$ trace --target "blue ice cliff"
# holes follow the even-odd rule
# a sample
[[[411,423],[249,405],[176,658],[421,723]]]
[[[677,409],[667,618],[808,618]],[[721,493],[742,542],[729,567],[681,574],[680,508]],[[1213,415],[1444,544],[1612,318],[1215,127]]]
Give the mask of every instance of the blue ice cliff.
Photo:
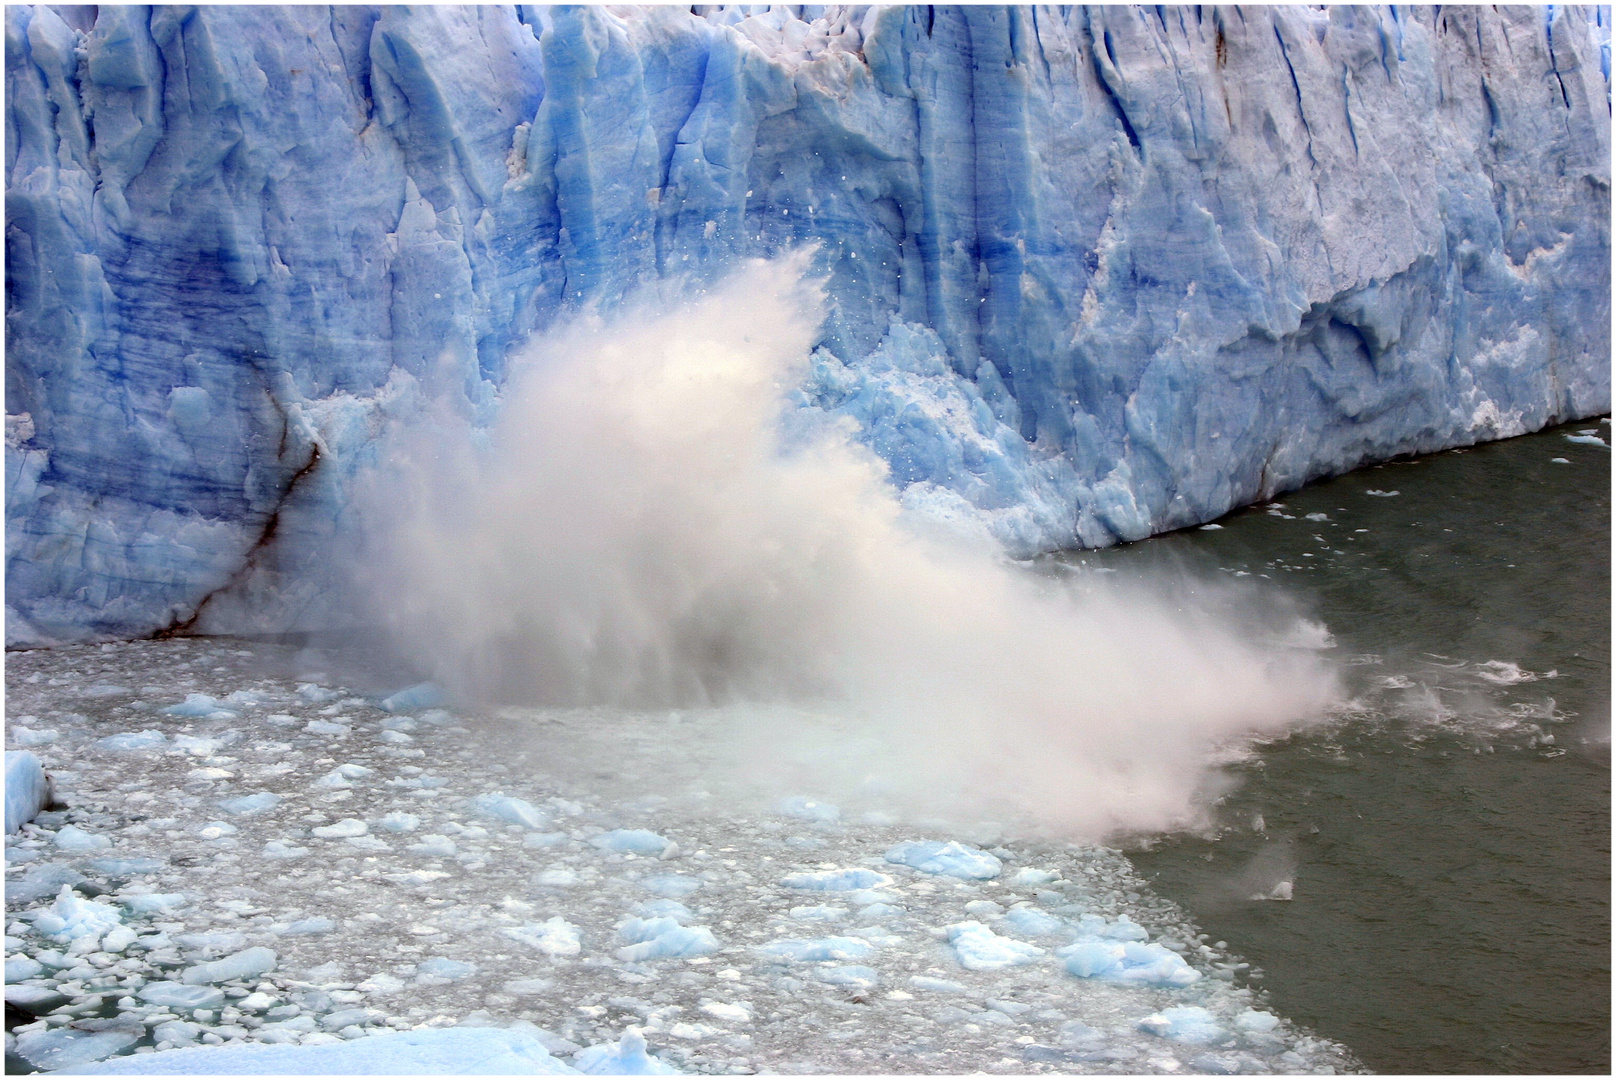
[[[6,8],[7,641],[13,644],[147,634],[173,627],[313,626],[325,619],[317,555],[352,526],[349,493],[386,431],[421,407],[423,381],[447,365],[469,416],[493,416],[513,349],[573,309],[610,306],[651,279],[713,277],[740,260],[814,245],[831,304],[799,405],[853,417],[913,509],[984,522],[1012,554],[1145,537],[1376,459],[1511,435],[1610,408],[1609,8],[1151,8],[728,6],[609,8],[110,7]]]

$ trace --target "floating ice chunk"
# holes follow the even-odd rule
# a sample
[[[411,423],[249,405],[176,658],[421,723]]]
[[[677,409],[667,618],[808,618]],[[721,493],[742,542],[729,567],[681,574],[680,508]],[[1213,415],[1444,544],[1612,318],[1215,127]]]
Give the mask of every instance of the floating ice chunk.
[[[266,791],[250,795],[224,800],[217,805],[225,812],[240,816],[249,816],[264,812],[277,806],[282,800],[281,796]]]
[[[236,834],[240,831],[237,826],[223,821],[214,821],[208,823],[201,828],[198,834],[203,840],[212,840]]]
[[[829,984],[851,988],[856,991],[868,991],[881,983],[879,973],[874,969],[866,966],[852,965],[841,965],[820,970],[815,974],[819,981]]]
[[[119,902],[134,914],[146,914],[164,911],[182,906],[186,903],[185,895],[177,893],[145,893],[143,894],[128,894],[119,896]]]
[[[848,908],[835,905],[822,905],[804,905],[791,908],[789,914],[792,919],[833,921],[845,918],[850,913]]]
[[[280,840],[271,840],[266,843],[260,853],[262,857],[272,859],[294,859],[303,857],[309,854],[310,849]]]
[[[475,973],[477,969],[476,965],[443,957],[431,957],[417,964],[417,973],[420,974],[455,980],[467,977]]]
[[[167,737],[163,732],[153,729],[147,729],[137,732],[127,732],[114,734],[97,740],[94,745],[101,749],[115,751],[139,751],[155,749],[167,745]]]
[[[1195,1045],[1203,1045],[1227,1038],[1228,1032],[1217,1024],[1215,1017],[1207,1009],[1196,1006],[1186,1006],[1165,1009],[1139,1021],[1137,1029],[1175,1041]]]
[[[172,748],[197,757],[209,757],[221,746],[234,739],[237,733],[231,732],[225,736],[201,737],[179,734],[175,735],[172,740]]]
[[[363,820],[351,818],[341,820],[329,826],[314,827],[310,834],[318,838],[331,839],[346,838],[362,836],[368,834],[368,826]]]
[[[239,931],[223,930],[211,930],[177,935],[174,941],[189,949],[203,950],[210,953],[228,952],[241,949],[246,943],[245,934]]]
[[[91,1032],[65,1027],[41,1031],[26,1032],[17,1036],[13,1052],[42,1071],[56,1071],[100,1061],[137,1042],[140,1037],[138,1033],[119,1029]]]
[[[675,900],[667,899],[659,899],[636,904],[634,910],[637,915],[648,918],[668,918],[677,921],[687,920],[694,917],[689,908]]]
[[[102,850],[111,847],[111,841],[105,837],[87,832],[74,825],[69,824],[63,826],[56,834],[54,841],[57,847],[69,852],[84,852]]]
[[[529,833],[524,836],[523,846],[527,848],[544,848],[553,847],[566,842],[569,838],[566,833],[557,832],[553,833]]]
[[[222,720],[239,719],[239,714],[224,707],[224,703],[205,694],[193,693],[187,695],[183,703],[174,705],[161,710],[164,714],[172,716]]]
[[[5,827],[8,834],[17,831],[24,824],[34,819],[50,801],[49,784],[40,759],[29,750],[5,752]]]
[[[579,879],[578,874],[569,868],[561,867],[555,867],[543,871],[536,875],[534,881],[535,885],[550,887],[568,887],[576,884]]]
[[[121,914],[116,907],[79,897],[64,883],[51,907],[35,916],[34,925],[36,930],[56,941],[64,943],[86,937],[98,937],[121,924]]]
[[[1258,893],[1251,896],[1251,900],[1278,901],[1292,901],[1294,884],[1291,880],[1280,880],[1265,892]]]
[[[1059,918],[1029,905],[1022,904],[1012,908],[1004,915],[1004,922],[1019,933],[1031,936],[1047,936],[1060,932],[1067,925]]]
[[[594,1075],[677,1075],[679,1071],[648,1054],[643,1036],[637,1028],[630,1026],[616,1045],[606,1044],[590,1047],[576,1053],[572,1059],[573,1067],[583,1074]]]
[[[5,964],[5,983],[14,984],[36,977],[44,970],[43,965],[28,955],[21,953],[6,957]]]
[[[1371,489],[1365,492],[1365,495],[1377,497],[1394,497],[1400,495],[1400,491],[1396,490],[1386,491]]]
[[[406,986],[405,980],[384,972],[378,972],[354,986],[356,990],[362,993],[377,995],[384,995],[398,992]]]
[[[336,928],[333,920],[323,917],[311,917],[292,922],[285,929],[280,931],[281,936],[318,935],[332,932]]]
[[[182,975],[182,981],[189,986],[237,980],[272,970],[278,961],[275,951],[260,946],[248,949],[230,956],[186,969]]]
[[[449,838],[440,834],[424,834],[418,843],[407,845],[406,850],[412,853],[425,856],[450,858],[455,856],[458,850],[456,844]]]
[[[1272,1013],[1260,1010],[1248,1009],[1239,1014],[1235,1020],[1235,1026],[1241,1030],[1262,1033],[1272,1032],[1279,1024],[1279,1017]]]
[[[670,917],[655,917],[651,918],[632,918],[620,924],[617,929],[619,937],[625,942],[632,944],[648,941],[662,934],[679,928],[678,922]]]
[[[787,888],[818,891],[850,891],[877,888],[890,884],[893,878],[866,867],[853,867],[787,875],[780,880],[780,885]]]
[[[1029,867],[1024,867],[1016,872],[1007,882],[1011,885],[1021,887],[1034,887],[1048,884],[1061,878],[1059,873],[1053,870]]]
[[[429,681],[410,686],[379,701],[380,708],[393,713],[402,713],[441,706],[445,703],[445,696],[441,688]]]
[[[744,1005],[706,1000],[702,1000],[699,1005],[700,1010],[728,1023],[739,1024],[749,1023],[752,1018],[751,1012]]]
[[[589,838],[587,842],[598,849],[607,851],[628,852],[639,854],[661,854],[673,845],[672,841],[653,832],[641,829],[633,830],[618,829],[598,834]]]
[[[196,1009],[212,1009],[224,1004],[223,991],[211,986],[179,983],[170,981],[158,981],[146,984],[135,994],[138,998],[149,1003],[167,1008]]]
[[[1199,526],[1200,531],[1217,531],[1221,530],[1225,527],[1216,523],[1210,523]]]
[[[353,783],[338,770],[333,770],[312,782],[311,787],[322,790],[347,790],[353,787]]]
[[[1005,909],[997,903],[989,900],[982,899],[969,902],[965,906],[965,913],[979,917],[986,916],[992,917],[1004,914]]]
[[[14,744],[21,747],[32,747],[51,744],[57,741],[60,737],[60,733],[54,729],[33,729],[23,726],[13,726],[8,729],[10,737]]]
[[[948,993],[965,993],[967,988],[962,985],[952,981],[928,976],[918,976],[910,976],[909,985],[917,989]]]
[[[308,722],[304,727],[304,731],[315,734],[338,736],[349,734],[352,730],[350,725],[317,719]]]
[[[904,914],[904,909],[894,905],[883,903],[874,903],[859,909],[858,914],[861,919],[876,920],[887,919]]]
[[[361,835],[363,836],[345,838],[345,842],[350,846],[363,850],[375,852],[391,850],[390,845],[378,837],[371,835]]]
[[[1329,521],[1329,515],[1321,512],[1314,512],[1304,515],[1305,520],[1317,522]]]
[[[380,741],[393,745],[407,745],[414,742],[413,736],[401,731],[389,729],[383,729],[377,736]]]
[[[85,688],[81,693],[83,697],[100,698],[129,694],[133,692],[129,688],[114,684],[98,683]]]
[[[127,926],[118,926],[107,932],[101,939],[101,950],[110,953],[120,953],[137,940],[139,936],[136,931]]]
[[[1608,449],[1609,445],[1602,439],[1596,435],[1586,434],[1564,435],[1565,440],[1575,443],[1596,446]]]
[[[228,704],[247,706],[256,706],[270,703],[273,699],[270,695],[257,691],[243,689],[234,691],[225,697],[224,702]]]
[[[298,685],[296,692],[299,698],[312,704],[322,704],[333,701],[343,696],[342,692],[321,687],[314,683],[303,683]]]
[[[1118,941],[1147,941],[1149,936],[1148,932],[1132,920],[1127,914],[1123,912],[1114,923],[1108,923],[1102,917],[1091,914],[1084,914],[1079,918],[1078,931],[1086,937],[1095,937]]]
[[[884,856],[888,862],[910,866],[925,873],[968,879],[982,880],[994,878],[1002,872],[1002,864],[999,859],[987,852],[965,846],[955,841],[943,842],[930,841],[900,844],[888,850]]]
[[[961,965],[968,970],[995,970],[1028,963],[1045,952],[1042,948],[997,935],[988,926],[972,921],[952,925],[946,928],[947,936]]]
[[[616,955],[625,962],[638,962],[662,958],[685,958],[709,955],[718,951],[720,944],[707,927],[682,927],[671,919],[629,920],[668,927],[648,938],[639,938],[636,943],[618,949]]]
[[[1101,977],[1118,981],[1136,982],[1164,986],[1186,986],[1200,979],[1202,975],[1190,966],[1176,953],[1160,945],[1130,941],[1121,943],[1106,941],[1088,940],[1058,949],[1057,954],[1065,959],[1068,972],[1081,978]]]
[[[581,949],[580,929],[557,915],[543,923],[527,924],[520,927],[502,928],[500,933],[548,955],[557,956],[568,956],[577,955]]]
[[[868,940],[852,937],[827,937],[819,939],[781,939],[758,947],[756,951],[770,959],[788,962],[838,961],[864,959],[876,950]]]
[[[153,1039],[159,1042],[165,1041],[177,1046],[195,1042],[203,1031],[199,1025],[181,1020],[171,1020],[157,1025],[153,1030]]]
[[[364,1035],[345,1040],[322,1034],[308,1036],[300,1046],[289,1043],[189,1047],[103,1062],[85,1071],[151,1075],[450,1075],[461,1074],[504,1075],[555,1075],[575,1072],[546,1052],[540,1039],[530,1032],[489,1027],[452,1027]]]
[[[838,820],[840,816],[839,808],[832,804],[816,801],[800,795],[783,800],[779,805],[779,812],[786,816],[802,820],[821,822],[833,822]]]
[[[551,980],[539,978],[515,980],[506,983],[503,988],[505,992],[520,996],[536,995],[548,992],[552,985]]]
[[[400,811],[394,811],[383,816],[377,823],[378,827],[394,832],[412,832],[420,826],[420,819],[416,815]]]
[[[546,819],[532,804],[522,799],[495,792],[477,796],[471,800],[472,807],[486,816],[522,826],[528,829],[538,829],[546,825]],[[611,850],[645,850],[639,847],[618,847]],[[656,850],[660,852],[668,843],[664,840]],[[647,833],[648,837],[656,835]]]
[[[664,874],[644,878],[639,882],[640,886],[655,895],[677,899],[687,896],[701,888],[704,883],[699,879],[681,874]]]
[[[376,1009],[365,1009],[359,1006],[359,1009],[339,1009],[320,1017],[320,1026],[327,1031],[340,1031],[348,1027],[359,1027],[368,1023],[374,1023],[381,1019],[381,1013]]]

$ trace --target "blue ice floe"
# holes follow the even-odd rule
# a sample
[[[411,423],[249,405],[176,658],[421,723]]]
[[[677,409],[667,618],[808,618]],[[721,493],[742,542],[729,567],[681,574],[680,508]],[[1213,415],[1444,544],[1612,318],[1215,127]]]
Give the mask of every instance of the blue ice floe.
[[[591,1075],[678,1075],[679,1071],[647,1053],[644,1038],[637,1028],[629,1027],[616,1045],[605,1044],[584,1049],[573,1055],[572,1063],[578,1072]]]
[[[281,796],[267,791],[224,800],[218,804],[221,809],[228,813],[239,816],[251,816],[272,809],[282,801]]]
[[[8,834],[18,831],[22,825],[32,820],[50,801],[49,783],[39,758],[30,751],[6,751],[5,758],[5,827]]]
[[[907,843],[894,846],[885,853],[887,862],[908,866],[929,874],[977,880],[992,879],[1002,873],[1002,864],[998,858],[987,852],[965,846],[955,841],[944,842],[929,841]]]
[[[163,714],[171,716],[218,720],[239,719],[239,714],[225,707],[225,703],[208,695],[197,693],[187,694],[185,702],[162,709]]]
[[[945,932],[960,964],[968,970],[994,970],[1026,964],[1044,954],[1045,949],[995,934],[990,928],[979,922],[969,921],[945,927]]]
[[[1217,1023],[1213,1014],[1205,1008],[1194,1006],[1169,1008],[1140,1020],[1136,1026],[1140,1030],[1175,1041],[1195,1045],[1202,1045],[1219,1042],[1229,1037],[1229,1032]]]
[[[98,938],[122,924],[122,916],[117,907],[80,897],[64,883],[50,908],[31,914],[36,932],[64,944],[87,937]]]
[[[631,830],[618,829],[598,834],[589,838],[587,842],[592,846],[605,851],[661,855],[674,845],[673,841],[648,830],[639,829]]]
[[[639,962],[652,959],[697,957],[709,955],[718,951],[720,944],[707,927],[684,927],[671,917],[631,918],[618,927],[619,937],[629,944],[617,950],[617,957],[626,962]]]
[[[1064,958],[1067,971],[1074,976],[1162,986],[1187,986],[1203,977],[1176,953],[1160,945],[1131,941],[1121,942],[1090,939],[1078,942],[1056,950],[1056,954]]]
[[[525,800],[496,792],[481,795],[472,799],[471,804],[474,809],[485,816],[535,830],[542,828],[547,822],[545,816],[530,803]]]
[[[578,1071],[553,1057],[534,1034],[523,1031],[489,1028],[454,1027],[380,1034],[339,1042],[314,1045],[266,1044],[184,1048],[110,1060],[69,1070],[78,1074],[210,1075],[572,1075]],[[639,1072],[673,1072],[665,1066],[658,1070],[641,1068]],[[624,1065],[635,1064],[631,1056],[621,1059]]]
[[[161,730],[147,729],[137,732],[116,733],[97,740],[94,745],[99,749],[115,751],[136,751],[156,749],[167,745],[167,737]]]
[[[757,952],[768,959],[797,963],[821,961],[839,961],[864,959],[875,951],[875,946],[863,938],[833,936],[819,939],[781,939],[758,947]]]
[[[441,706],[446,703],[446,697],[442,689],[432,682],[423,682],[411,686],[397,692],[381,700],[379,704],[383,710],[393,713],[402,713],[420,709],[428,709]]]
[[[780,885],[787,888],[802,890],[836,892],[872,889],[891,884],[892,878],[866,867],[852,867],[791,874],[780,879]]]
[[[520,927],[501,928],[500,933],[545,954],[553,956],[575,956],[581,951],[580,929],[557,915],[543,923],[527,924]]]

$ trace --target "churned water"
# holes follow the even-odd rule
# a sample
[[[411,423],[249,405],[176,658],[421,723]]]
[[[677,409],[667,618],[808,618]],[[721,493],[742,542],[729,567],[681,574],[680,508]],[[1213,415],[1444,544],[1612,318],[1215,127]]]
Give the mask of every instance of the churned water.
[[[1260,969],[1277,1010],[1351,1047],[1372,1070],[1402,1073],[1607,1073],[1610,1066],[1610,490],[1609,423],[1593,420],[1503,442],[1372,467],[1232,514],[1217,524],[1102,553],[1070,553],[1062,561],[1127,574],[1164,567],[1276,587],[1275,602],[1300,603],[1332,631],[1352,702],[1342,718],[1266,746],[1232,769],[1243,783],[1222,802],[1213,833],[1143,843],[1132,859],[1161,893],[1185,906],[1214,937],[1226,939]]]

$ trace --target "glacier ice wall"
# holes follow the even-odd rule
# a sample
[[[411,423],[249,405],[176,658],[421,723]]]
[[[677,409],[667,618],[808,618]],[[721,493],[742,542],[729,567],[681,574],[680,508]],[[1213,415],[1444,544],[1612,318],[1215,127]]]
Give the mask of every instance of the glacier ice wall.
[[[1610,408],[1609,8],[745,7],[672,8],[8,7],[6,11],[7,640],[13,643],[145,634],[175,628],[288,628],[329,623],[321,559],[355,527],[348,494],[385,433],[448,388],[471,417],[493,417],[511,351],[573,309],[611,306],[648,281],[710,279],[738,260],[813,245],[833,303],[799,405],[854,417],[915,509],[985,522],[1012,553],[1122,541],[1215,518],[1230,508],[1372,460],[1514,434]]]

